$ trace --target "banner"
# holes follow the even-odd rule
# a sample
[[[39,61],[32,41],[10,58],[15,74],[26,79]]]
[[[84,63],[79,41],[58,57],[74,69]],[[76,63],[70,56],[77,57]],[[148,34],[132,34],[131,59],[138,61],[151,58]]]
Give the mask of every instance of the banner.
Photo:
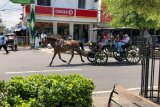
[[[31,48],[34,48],[35,42],[35,6],[36,5],[32,4],[30,6],[30,44]]]

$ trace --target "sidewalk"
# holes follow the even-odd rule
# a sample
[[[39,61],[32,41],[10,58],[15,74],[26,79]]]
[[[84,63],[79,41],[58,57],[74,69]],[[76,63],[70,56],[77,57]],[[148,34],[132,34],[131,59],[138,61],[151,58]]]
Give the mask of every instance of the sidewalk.
[[[92,99],[93,99],[93,103],[95,107],[107,107],[108,103],[108,102],[110,95],[111,92],[109,92],[105,93],[93,94]],[[115,97],[114,99],[116,99],[116,101],[120,104],[126,105],[123,107],[134,107],[132,106],[136,107],[128,101],[120,98],[121,97],[118,98],[115,94],[114,98]],[[133,90],[131,91],[130,92],[136,95],[139,95],[140,90]],[[114,103],[115,102],[110,103],[112,104],[112,107],[120,107]]]
[[[110,94],[110,93],[105,94],[103,93],[99,94],[96,94],[92,95],[93,103],[94,106],[97,107],[107,107],[108,101]]]

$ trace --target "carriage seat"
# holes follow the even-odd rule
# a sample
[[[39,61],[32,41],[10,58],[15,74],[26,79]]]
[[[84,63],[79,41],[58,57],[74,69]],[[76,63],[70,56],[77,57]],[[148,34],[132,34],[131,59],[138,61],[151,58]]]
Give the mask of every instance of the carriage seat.
[[[132,43],[132,41],[130,39],[127,44],[126,42],[124,46],[121,47],[124,48],[128,48]]]

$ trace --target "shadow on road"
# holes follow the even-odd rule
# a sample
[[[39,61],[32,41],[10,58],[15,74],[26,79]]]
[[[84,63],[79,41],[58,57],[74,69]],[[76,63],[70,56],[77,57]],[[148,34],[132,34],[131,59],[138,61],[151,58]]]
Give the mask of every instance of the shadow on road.
[[[96,67],[103,66],[114,66],[112,67],[116,66],[114,67],[119,66],[141,66],[141,64],[140,63],[136,64],[130,64],[126,62],[120,62],[116,61],[118,62],[107,62],[106,64],[102,64],[88,63],[74,64],[68,64],[70,65],[66,64],[59,65],[47,66],[50,67],[72,67],[85,66],[96,66],[94,67],[98,66]]]
[[[136,64],[131,64],[124,61],[125,62],[121,61],[123,62],[115,61],[117,62],[108,62],[105,64],[101,65],[95,64],[90,64],[93,66],[138,66],[136,65],[141,66],[141,64],[140,63]]]

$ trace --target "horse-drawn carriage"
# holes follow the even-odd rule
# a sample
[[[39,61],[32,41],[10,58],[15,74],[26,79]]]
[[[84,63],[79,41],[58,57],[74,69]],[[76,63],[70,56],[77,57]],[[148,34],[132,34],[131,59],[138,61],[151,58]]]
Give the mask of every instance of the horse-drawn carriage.
[[[92,30],[97,32],[96,33],[100,33],[97,31],[104,31],[108,33],[109,35],[109,39],[107,43],[108,44],[106,44],[102,46],[104,47],[100,46],[98,38],[99,35],[97,34],[97,40],[98,41],[89,43],[90,51],[87,57],[87,58],[90,62],[100,64],[104,64],[108,61],[108,57],[111,55],[118,61],[127,61],[129,63],[134,64],[138,63],[141,59],[141,57],[140,50],[138,46],[132,42],[132,38],[134,38],[131,36],[132,32],[131,29],[129,28],[122,29],[118,28],[102,28],[104,29],[97,28],[99,29],[94,29]],[[115,48],[115,46],[116,42],[117,42],[115,38],[116,38],[116,37],[120,30],[121,32],[122,30],[126,32],[125,29],[126,30],[131,30],[129,31],[127,32],[130,36],[131,40],[128,44],[127,42],[123,47],[122,45],[122,52],[118,52],[117,48]]]
[[[55,51],[51,62],[50,65],[50,67],[52,63],[54,58],[55,58],[56,54],[58,54],[60,59],[64,62],[66,62],[66,61],[62,59],[60,53],[66,51],[71,51],[71,58],[69,62],[67,63],[69,64],[74,56],[74,51],[78,53],[80,55],[82,63],[83,62],[85,61],[82,58],[82,56],[88,57],[87,58],[89,62],[99,64],[103,64],[107,63],[109,55],[112,54],[115,59],[119,61],[126,61],[129,63],[134,64],[138,63],[141,59],[141,57],[140,50],[138,46],[132,43],[132,41],[131,41],[124,46],[122,47],[122,51],[120,52],[119,53],[115,47],[115,44],[116,40],[114,39],[116,34],[114,34],[117,29],[116,29],[114,28],[108,28],[106,29],[102,29],[106,31],[110,34],[110,36],[108,42],[109,43],[102,47],[99,46],[99,43],[97,38],[96,41],[97,42],[89,43],[89,51],[85,51],[81,42],[73,40],[66,40],[60,39],[54,36],[50,37],[47,37],[48,42],[51,44]],[[101,29],[94,29],[96,32]],[[120,29],[118,29],[118,30],[122,30]]]

